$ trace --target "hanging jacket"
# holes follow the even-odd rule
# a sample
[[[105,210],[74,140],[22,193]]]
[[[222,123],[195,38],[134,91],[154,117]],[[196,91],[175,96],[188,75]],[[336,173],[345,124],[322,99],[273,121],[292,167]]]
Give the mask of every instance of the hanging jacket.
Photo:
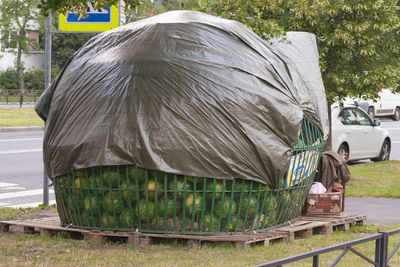
[[[322,153],[320,161],[318,166],[317,173],[315,177],[315,181],[323,184],[327,188],[333,187],[335,183],[340,183],[343,185],[349,181],[351,174],[349,170],[346,165],[346,160],[339,154],[333,151],[328,151]]]

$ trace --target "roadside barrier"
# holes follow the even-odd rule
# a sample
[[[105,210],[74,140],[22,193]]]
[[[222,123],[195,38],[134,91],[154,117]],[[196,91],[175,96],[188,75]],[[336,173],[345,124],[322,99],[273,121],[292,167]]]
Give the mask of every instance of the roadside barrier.
[[[286,264],[309,258],[312,258],[312,267],[319,267],[319,255],[338,250],[343,249],[343,251],[333,262],[330,266],[336,266],[345,255],[350,251],[354,253],[369,263],[373,266],[381,267],[385,267],[389,266],[389,262],[400,246],[400,241],[389,254],[388,248],[389,237],[400,233],[400,228],[392,231],[383,232],[363,238],[328,247],[313,251],[282,259],[258,265],[256,267],[280,267]],[[355,249],[353,246],[368,242],[373,242],[371,241],[375,241],[375,256],[374,260],[371,259]]]
[[[43,92],[42,90],[23,90],[22,94],[21,94],[19,89],[6,90],[0,89],[0,103],[7,104],[17,104],[19,103],[21,107],[24,103],[35,103]]]

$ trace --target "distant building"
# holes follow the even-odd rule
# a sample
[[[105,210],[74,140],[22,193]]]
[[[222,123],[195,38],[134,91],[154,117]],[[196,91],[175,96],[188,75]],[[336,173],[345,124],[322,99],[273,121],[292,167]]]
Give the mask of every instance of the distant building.
[[[44,65],[44,52],[36,49],[37,48],[30,46],[30,55],[23,54],[22,59],[23,64],[26,69],[43,69]],[[14,48],[7,48],[4,42],[0,42],[0,72],[9,69],[14,69],[16,61],[16,53],[12,52],[17,50]],[[39,42],[39,24],[33,26],[31,30],[27,30],[27,36],[31,39],[38,44]],[[5,34],[2,31],[1,34]]]

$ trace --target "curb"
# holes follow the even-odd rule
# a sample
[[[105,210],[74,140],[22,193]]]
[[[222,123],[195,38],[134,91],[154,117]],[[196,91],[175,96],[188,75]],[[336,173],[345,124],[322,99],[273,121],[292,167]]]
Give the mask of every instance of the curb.
[[[0,132],[12,132],[29,131],[43,131],[44,129],[44,127],[42,126],[28,126],[26,127],[0,127]]]

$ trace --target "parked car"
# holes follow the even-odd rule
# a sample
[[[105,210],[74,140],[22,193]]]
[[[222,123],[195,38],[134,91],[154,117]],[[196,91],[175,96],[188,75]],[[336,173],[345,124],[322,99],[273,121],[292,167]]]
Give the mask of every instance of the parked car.
[[[380,121],[372,119],[366,112],[354,105],[346,105],[343,107],[332,107],[332,149],[342,155],[349,161],[365,159],[370,159],[373,161],[385,161],[390,159],[391,141],[388,131],[380,126]]]
[[[379,98],[376,102],[369,100],[369,108],[368,112],[372,118],[380,116],[390,116],[396,121],[400,120],[400,94],[395,92],[395,91],[387,89],[383,89],[379,94]]]
[[[351,98],[349,97],[343,100],[343,104],[352,104],[355,102],[370,115],[371,118],[387,116],[393,117],[391,118],[396,121],[400,120],[400,94],[392,90],[388,89],[382,89],[378,94],[379,97],[375,100],[366,100],[359,98]]]

